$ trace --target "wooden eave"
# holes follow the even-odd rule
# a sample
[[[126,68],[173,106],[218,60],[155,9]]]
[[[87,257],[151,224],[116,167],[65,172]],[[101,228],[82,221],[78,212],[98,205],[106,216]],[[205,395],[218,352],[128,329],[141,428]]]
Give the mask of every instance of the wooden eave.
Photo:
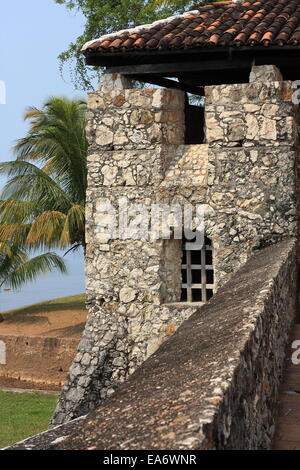
[[[253,64],[259,65],[270,64],[277,65],[280,69],[285,80],[295,80],[300,79],[300,46],[288,46],[230,47],[229,46],[204,49],[168,51],[149,51],[114,53],[92,52],[86,52],[86,65],[105,67],[108,73],[119,73],[134,79],[149,83],[180,88],[192,93],[203,94],[203,86],[230,83],[241,83],[248,82],[250,70]]]

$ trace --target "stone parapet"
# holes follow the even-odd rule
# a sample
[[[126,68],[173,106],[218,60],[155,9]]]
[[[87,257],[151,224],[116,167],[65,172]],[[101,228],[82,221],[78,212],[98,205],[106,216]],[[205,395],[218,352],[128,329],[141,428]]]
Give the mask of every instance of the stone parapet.
[[[154,149],[159,145],[178,145],[184,143],[184,134],[185,130],[184,123],[185,118],[184,111],[184,93],[179,90],[163,89],[133,89],[102,91],[100,87],[100,93],[91,93],[88,100],[89,118],[87,129],[87,135],[90,145],[90,153],[105,150],[135,150]]]
[[[88,416],[79,429],[56,447],[60,449],[85,449],[92,446],[95,450],[110,448],[124,450],[149,449],[208,450],[270,450],[274,434],[280,384],[289,333],[295,317],[297,296],[296,281],[296,240],[288,239],[280,243],[263,249],[256,253],[215,296],[212,300],[189,318],[166,343],[139,368],[131,378],[92,415]]]
[[[211,301],[191,316],[181,326],[127,381],[94,412],[81,421],[57,428],[12,446],[9,450],[26,449],[48,449],[53,448],[61,450],[113,449],[122,450],[160,449],[193,450],[255,450],[270,449],[275,429],[275,421],[278,403],[278,394],[290,329],[296,314],[296,239],[287,239],[282,242],[258,251],[214,297]],[[108,317],[106,324],[98,324],[102,329],[109,328],[115,318]],[[89,346],[81,343],[82,355]],[[109,335],[104,341],[111,341]]]
[[[257,82],[257,83],[234,85],[223,85],[211,87],[206,87],[206,139],[210,147],[242,147],[266,146],[275,147],[283,145],[294,145],[298,137],[296,119],[297,106],[292,103],[292,95],[294,91],[291,82]]]
[[[290,330],[295,317],[297,296],[296,281],[296,241],[290,239],[257,252],[214,297],[206,306],[190,317],[164,345],[108,400],[82,426],[82,430],[65,440],[58,448],[65,449],[84,449],[91,445],[96,449],[169,449],[192,450],[199,449],[222,450],[255,450],[270,449],[275,427],[279,388]]]

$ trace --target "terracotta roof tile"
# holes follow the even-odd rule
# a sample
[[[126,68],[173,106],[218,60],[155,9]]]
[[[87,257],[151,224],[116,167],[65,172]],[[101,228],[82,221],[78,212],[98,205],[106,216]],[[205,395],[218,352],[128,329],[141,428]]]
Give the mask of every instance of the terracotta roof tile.
[[[156,22],[150,25],[144,25],[131,29],[103,36],[95,41],[91,41],[83,47],[83,53],[88,54],[95,52],[101,53],[145,51],[157,50],[162,51],[196,48],[228,46],[262,46],[277,45],[281,46],[290,45],[296,46],[300,44],[300,0],[248,0],[241,3],[232,1],[220,2],[201,7],[197,10]]]

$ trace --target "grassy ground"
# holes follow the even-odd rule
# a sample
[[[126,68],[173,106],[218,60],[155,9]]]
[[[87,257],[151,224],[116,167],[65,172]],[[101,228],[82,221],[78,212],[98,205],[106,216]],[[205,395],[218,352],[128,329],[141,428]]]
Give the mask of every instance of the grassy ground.
[[[49,422],[54,410],[57,400],[57,395],[47,395],[35,393],[25,393],[19,394],[7,392],[0,392],[0,449],[4,447],[24,439],[47,429]]]
[[[22,315],[25,314],[41,313],[46,312],[51,312],[59,310],[85,310],[85,294],[80,294],[78,295],[70,296],[42,302],[27,306],[17,309],[1,312],[5,315],[7,314],[12,315],[22,313]]]
[[[50,420],[57,402],[57,395],[49,395],[37,393],[13,393],[0,391],[0,449],[4,447],[34,435],[47,429]],[[80,316],[78,311],[85,310],[85,294],[65,297],[39,303],[8,311],[2,313],[5,320],[2,324],[2,330],[10,325],[14,330],[24,323],[25,327],[30,328],[30,318],[37,319],[40,317],[47,316],[51,317],[51,312],[60,312],[67,323],[64,325],[60,319],[58,325],[73,328],[77,326],[71,321],[67,322],[68,317],[76,314]],[[51,328],[56,328],[55,319],[53,319]],[[16,387],[16,384],[12,385],[5,383],[7,387],[12,386]],[[36,325],[35,321],[32,326]],[[23,384],[21,388],[25,388]]]

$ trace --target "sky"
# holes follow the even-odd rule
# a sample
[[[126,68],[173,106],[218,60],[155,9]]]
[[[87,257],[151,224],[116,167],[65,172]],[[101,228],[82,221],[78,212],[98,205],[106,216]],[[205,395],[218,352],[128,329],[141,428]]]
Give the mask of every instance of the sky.
[[[13,159],[11,149],[14,141],[26,134],[27,125],[23,120],[23,114],[28,106],[41,107],[46,100],[51,96],[85,97],[86,93],[75,90],[68,76],[63,81],[59,71],[59,62],[57,58],[58,54],[67,49],[69,43],[74,40],[83,32],[84,18],[78,13],[68,11],[65,6],[56,4],[53,0],[14,0],[14,2],[2,2],[1,9],[2,24],[0,31],[0,88],[4,81],[6,89],[6,104],[0,104],[0,161],[7,161]],[[82,255],[68,255],[67,260],[70,276],[50,275],[46,280],[42,279],[34,284],[22,288],[24,302],[23,305],[34,302],[43,289],[45,281],[49,288],[45,290],[45,299],[38,298],[39,301],[55,298],[58,285],[66,296],[84,291],[83,256]],[[9,308],[14,308],[16,300],[16,295],[11,294]],[[1,304],[4,294],[0,292],[0,311],[5,309]],[[0,181],[0,190],[4,182],[3,177]],[[62,282],[65,289],[62,289]],[[22,302],[22,298],[17,301]]]

